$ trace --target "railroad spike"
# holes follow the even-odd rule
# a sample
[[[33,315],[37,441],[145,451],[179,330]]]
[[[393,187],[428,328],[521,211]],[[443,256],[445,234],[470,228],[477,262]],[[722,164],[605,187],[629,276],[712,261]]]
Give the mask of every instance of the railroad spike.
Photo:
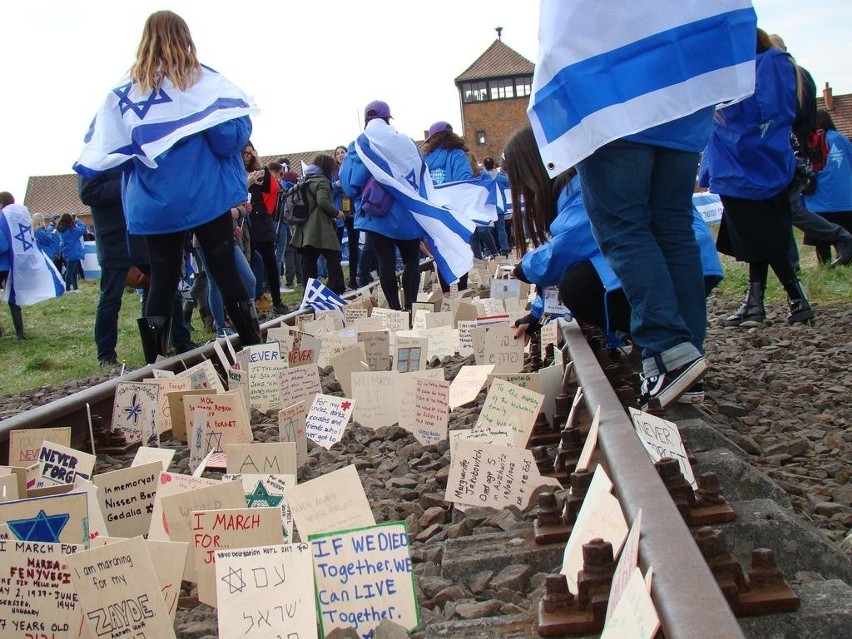
[[[688,526],[703,526],[734,521],[737,514],[721,495],[719,481],[714,473],[705,473],[697,477],[698,490],[696,493],[683,476],[678,461],[672,458],[663,458],[654,464],[664,484],[672,497],[675,504]]]

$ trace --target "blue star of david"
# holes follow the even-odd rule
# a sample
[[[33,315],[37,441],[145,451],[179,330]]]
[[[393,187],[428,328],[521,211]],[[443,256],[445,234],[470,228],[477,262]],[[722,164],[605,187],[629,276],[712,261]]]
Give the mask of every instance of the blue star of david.
[[[12,236],[21,242],[24,251],[27,251],[33,248],[34,244],[32,233],[32,226],[19,223],[19,234]]]
[[[152,106],[172,102],[172,99],[167,95],[163,89],[152,89],[150,94],[147,99],[135,103],[129,96],[132,87],[132,83],[128,83],[112,91],[119,97],[118,105],[123,116],[128,110],[132,110],[140,120],[143,120]]]
[[[20,541],[35,541],[51,543],[58,543],[60,534],[70,519],[70,514],[46,515],[45,510],[40,510],[36,517],[29,519],[11,520],[7,522],[9,528]]]
[[[417,190],[417,186],[416,181],[414,170],[410,170],[408,174],[404,176],[404,179],[416,190]]]
[[[262,482],[258,481],[257,485],[253,493],[246,494],[247,507],[253,508],[255,503],[260,503],[264,504],[268,507],[278,507],[283,499],[283,496],[270,495]]]

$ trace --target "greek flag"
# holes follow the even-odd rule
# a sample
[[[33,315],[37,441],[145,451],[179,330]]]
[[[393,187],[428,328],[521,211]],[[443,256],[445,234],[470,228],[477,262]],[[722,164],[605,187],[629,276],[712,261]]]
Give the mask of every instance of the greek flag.
[[[348,303],[345,300],[319,281],[313,278],[309,278],[305,287],[305,291],[300,308],[309,308],[321,311],[341,309]]]
[[[355,143],[356,152],[374,178],[393,195],[395,199],[409,210],[424,232],[424,239],[444,280],[452,284],[472,269],[473,257],[470,241],[475,225],[470,214],[457,205],[451,203],[452,197],[436,198],[436,190],[432,183],[428,168],[413,141],[397,132],[380,118],[370,121]],[[438,203],[438,198],[445,202],[445,207]]]
[[[156,168],[156,158],[186,137],[211,128],[223,122],[258,112],[253,100],[228,80],[210,68],[202,66],[201,78],[186,91],[179,90],[166,77],[159,89],[143,93],[127,76],[108,95],[94,119],[84,139],[84,148],[73,168],[79,174],[89,177],[114,168],[135,157],[147,166]]]
[[[543,161],[551,176],[558,175],[609,142],[685,116],[711,105],[743,99],[753,93],[755,80],[756,16],[749,0],[610,0],[593,4],[577,0],[542,0],[539,29],[540,53],[536,64],[528,113]]]
[[[9,204],[0,211],[0,231],[5,237],[7,245],[11,247],[10,270],[4,295],[4,301],[21,306],[28,306],[47,299],[61,296],[65,291],[64,284],[53,262],[42,252],[37,247],[33,233],[31,217],[27,208],[17,204]]]

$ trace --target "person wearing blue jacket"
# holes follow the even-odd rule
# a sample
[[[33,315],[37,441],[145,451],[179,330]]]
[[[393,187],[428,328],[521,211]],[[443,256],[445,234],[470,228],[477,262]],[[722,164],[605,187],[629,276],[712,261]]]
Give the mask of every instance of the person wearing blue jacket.
[[[85,224],[78,220],[69,213],[65,213],[61,216],[56,228],[56,232],[60,240],[60,252],[65,263],[65,272],[64,276],[66,291],[70,293],[79,293],[78,278],[82,270],[81,262],[85,256],[85,248],[83,242],[83,237],[87,231]]]
[[[721,196],[724,212],[717,241],[719,251],[749,264],[749,283],[744,301],[725,321],[726,326],[749,327],[759,325],[766,317],[763,301],[769,267],[775,273],[788,295],[789,312],[786,319],[788,324],[809,322],[814,316],[788,253],[792,231],[792,214],[789,191],[795,170],[795,155],[791,144],[792,126],[796,117],[798,76],[796,67],[788,54],[773,47],[767,34],[758,28],[756,48],[756,81],[753,96],[716,111],[712,133],[702,163],[701,182]]]
[[[12,267],[13,258],[13,252],[5,233],[0,230],[0,286],[12,286],[12,282],[7,281]],[[17,340],[26,340],[24,329],[21,306],[10,301],[9,305]],[[14,197],[7,190],[0,193],[0,215],[2,215],[2,209],[7,206],[15,203]],[[0,224],[5,224],[5,220],[0,220]]]
[[[371,175],[356,151],[354,142],[352,142],[340,167],[339,178],[343,190],[355,203],[355,230],[366,232],[376,258],[381,288],[391,309],[402,310],[396,279],[396,250],[398,249],[403,261],[402,285],[406,304],[406,310],[410,310],[412,304],[416,299],[419,282],[419,257],[421,229],[408,209],[395,198],[387,215],[380,217],[367,216],[362,210],[360,198],[363,189]],[[392,117],[387,103],[376,100],[367,105],[364,113],[365,129],[373,119],[381,119],[387,124]]]
[[[843,134],[839,133],[829,113],[824,110],[817,110],[816,129],[824,129],[829,150],[826,164],[816,175],[816,190],[811,194],[803,196],[804,203],[808,210],[821,216],[842,227],[848,232],[852,232],[852,144]],[[815,246],[818,261],[823,264],[831,263],[831,249],[832,243],[815,239],[805,234],[804,243]],[[852,254],[842,254],[838,244],[838,257],[835,262],[840,265],[852,263]]]

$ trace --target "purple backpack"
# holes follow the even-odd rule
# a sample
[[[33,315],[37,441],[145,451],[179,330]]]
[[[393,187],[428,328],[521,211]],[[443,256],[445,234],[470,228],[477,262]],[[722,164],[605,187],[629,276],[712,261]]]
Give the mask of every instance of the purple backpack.
[[[385,190],[377,180],[371,175],[365,184],[361,192],[361,211],[365,214],[371,217],[385,217],[389,212],[394,200],[393,196]]]

